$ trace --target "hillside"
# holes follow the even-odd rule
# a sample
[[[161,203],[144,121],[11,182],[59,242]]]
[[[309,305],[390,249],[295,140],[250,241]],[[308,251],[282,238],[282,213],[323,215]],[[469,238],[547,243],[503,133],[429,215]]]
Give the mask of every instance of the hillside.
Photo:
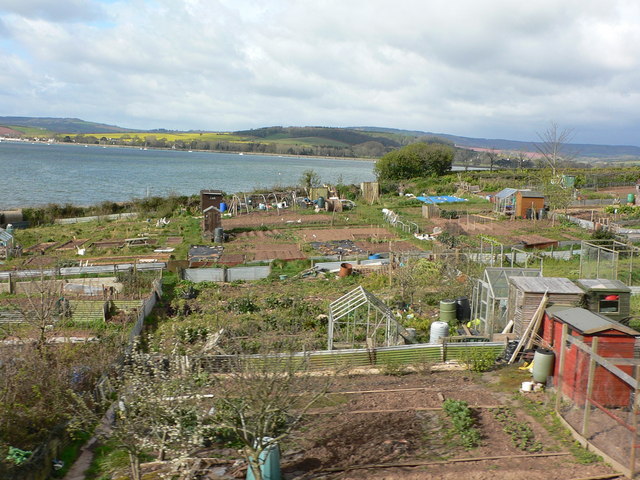
[[[438,142],[470,149],[476,148],[493,149],[506,152],[536,152],[535,141],[528,142],[503,139],[474,138],[425,131],[363,126],[345,128],[309,126],[301,127],[288,127],[276,126],[232,132],[210,132],[203,130],[182,132],[160,129],[145,131],[135,130],[72,118],[0,116],[0,135],[15,136],[20,134],[33,137],[44,136],[55,137],[61,141],[65,135],[71,136],[63,141],[77,141],[81,143],[98,143],[99,136],[109,136],[111,144],[132,145],[145,145],[158,148],[176,148],[265,153],[377,158],[392,150],[416,141]],[[637,161],[640,157],[640,146],[624,145],[569,144],[565,150],[577,159],[591,163],[597,159],[606,162],[617,161]]]
[[[85,121],[80,119],[74,118],[34,117],[0,116],[0,126],[2,126],[17,130],[27,135],[55,133],[76,134],[99,133],[131,132],[132,130],[116,126],[99,123]]]
[[[234,132],[234,134],[267,141],[278,141],[287,140],[307,142],[315,142],[315,139],[321,139],[325,141],[335,142],[336,146],[357,145],[372,141],[378,142],[386,147],[397,147],[402,146],[401,135],[380,135],[370,132],[361,132],[350,129],[342,128],[318,127],[285,127],[275,126]]]
[[[379,134],[388,133],[398,135],[404,135],[418,137],[437,137],[461,147],[474,148],[484,148],[508,151],[521,151],[536,152],[535,141],[527,142],[503,139],[492,139],[465,137],[439,133],[376,127],[350,127],[354,130]],[[627,145],[572,144],[567,145],[567,151],[579,158],[594,159],[615,160],[634,158],[640,158],[640,147]]]

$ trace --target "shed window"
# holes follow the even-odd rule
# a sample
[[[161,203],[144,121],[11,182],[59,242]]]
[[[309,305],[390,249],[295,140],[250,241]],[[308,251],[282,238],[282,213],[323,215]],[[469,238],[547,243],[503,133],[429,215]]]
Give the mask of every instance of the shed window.
[[[619,313],[620,309],[620,299],[619,295],[615,294],[602,294],[598,296],[598,311],[601,313]]]

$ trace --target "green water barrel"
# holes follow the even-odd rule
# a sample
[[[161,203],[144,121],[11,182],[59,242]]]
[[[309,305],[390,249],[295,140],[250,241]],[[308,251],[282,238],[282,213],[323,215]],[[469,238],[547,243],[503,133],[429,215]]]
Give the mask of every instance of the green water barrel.
[[[439,320],[446,323],[452,324],[456,323],[456,319],[457,305],[455,300],[441,300],[440,303],[440,309]]]
[[[555,358],[555,354],[552,350],[540,349],[535,352],[533,362],[533,381],[546,384],[548,377],[553,374],[553,370]]]
[[[635,195],[633,193],[629,193],[627,197],[627,203],[632,205],[635,204]]]
[[[281,470],[280,451],[278,444],[274,445],[271,445],[264,450],[259,456],[260,462],[260,468],[263,480],[282,480]],[[251,468],[249,466],[246,476],[246,480],[255,480],[255,476]]]

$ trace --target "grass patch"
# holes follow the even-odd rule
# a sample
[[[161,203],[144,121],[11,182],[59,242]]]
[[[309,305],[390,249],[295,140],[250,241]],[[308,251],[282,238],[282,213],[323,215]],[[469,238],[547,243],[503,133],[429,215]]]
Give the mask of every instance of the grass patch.
[[[544,402],[534,401],[517,393],[516,397],[527,412],[539,422],[549,433],[549,434],[563,446],[568,448],[577,463],[585,465],[601,462],[601,457],[587,450],[574,440],[570,433],[561,423],[554,409]]]
[[[63,468],[53,472],[52,477],[55,478],[63,478],[71,467],[73,463],[78,457],[81,448],[91,436],[91,434],[86,432],[80,432],[72,442],[64,447],[58,456],[58,460],[62,460],[64,464]]]

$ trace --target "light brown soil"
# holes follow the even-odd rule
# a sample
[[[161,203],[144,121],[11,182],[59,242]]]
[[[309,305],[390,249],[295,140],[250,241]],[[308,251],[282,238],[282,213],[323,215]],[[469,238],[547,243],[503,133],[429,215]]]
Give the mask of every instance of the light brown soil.
[[[615,472],[604,464],[582,465],[576,463],[573,456],[515,458],[412,467],[377,468],[332,472],[327,469],[373,464],[430,461],[474,457],[486,457],[528,454],[516,448],[486,406],[504,404],[502,396],[477,383],[465,372],[448,371],[429,374],[415,374],[399,377],[380,375],[366,375],[342,379],[334,387],[335,391],[389,390],[381,393],[341,394],[334,397],[343,401],[339,406],[325,407],[340,412],[329,415],[312,415],[299,433],[290,439],[282,457],[285,479],[304,478],[367,479],[463,479],[487,480],[502,479],[565,480]],[[442,397],[465,400],[474,408],[482,436],[482,445],[469,451],[460,447],[448,433],[448,425],[440,411],[416,411],[411,408],[441,407]],[[527,422],[535,432],[536,439],[543,443],[546,452],[567,452],[534,420],[518,411],[518,420]],[[406,409],[400,412],[348,413],[353,411]],[[390,391],[390,389],[424,388],[424,390]]]
[[[282,212],[279,214],[275,211],[270,212],[255,212],[248,214],[242,215],[232,218],[222,218],[222,227],[226,230],[241,227],[253,227],[265,225],[308,224],[325,224],[331,222],[331,215],[324,214],[306,215],[302,215],[290,212]]]

